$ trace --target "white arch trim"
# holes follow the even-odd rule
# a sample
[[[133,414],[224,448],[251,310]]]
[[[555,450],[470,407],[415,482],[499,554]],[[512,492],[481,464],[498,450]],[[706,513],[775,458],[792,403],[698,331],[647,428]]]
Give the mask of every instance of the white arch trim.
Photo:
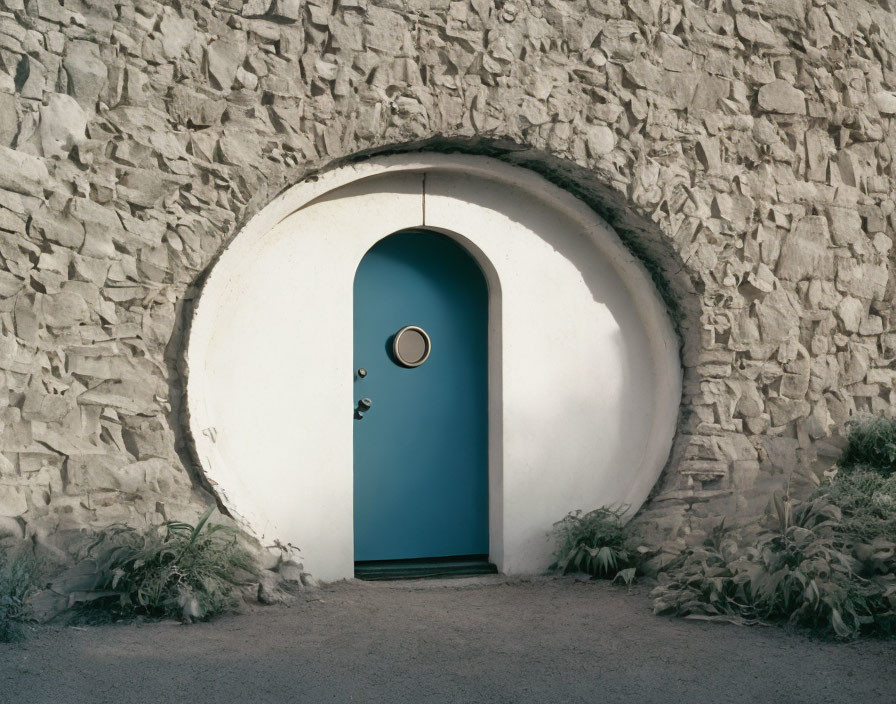
[[[421,226],[454,236],[478,259],[490,288],[489,377],[489,491],[490,557],[505,574],[543,571],[550,561],[552,523],[572,509],[625,504],[636,510],[646,499],[667,460],[674,435],[682,388],[677,338],[650,277],[609,226],[586,205],[533,172],[484,157],[408,154],[378,158],[328,171],[286,190],[250,221],[226,249],[208,275],[194,311],[186,353],[189,424],[203,473],[233,516],[263,540],[299,546],[307,569],[322,580],[353,576],[352,467],[352,283],[358,263],[373,243],[398,230]]]

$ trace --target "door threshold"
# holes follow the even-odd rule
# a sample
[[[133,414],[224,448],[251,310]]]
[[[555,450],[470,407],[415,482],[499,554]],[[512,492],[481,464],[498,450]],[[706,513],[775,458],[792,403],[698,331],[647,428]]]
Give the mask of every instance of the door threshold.
[[[368,581],[456,577],[499,573],[496,566],[488,561],[488,555],[466,555],[448,557],[366,561],[355,562],[355,578]]]

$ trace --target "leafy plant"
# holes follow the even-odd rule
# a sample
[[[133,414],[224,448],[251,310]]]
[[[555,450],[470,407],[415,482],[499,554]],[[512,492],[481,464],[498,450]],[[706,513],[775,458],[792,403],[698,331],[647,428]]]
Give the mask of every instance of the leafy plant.
[[[214,508],[210,508],[198,520],[195,526],[184,522],[170,521],[142,532],[127,526],[118,525],[108,528],[87,551],[96,561],[100,577],[97,589],[85,596],[81,608],[89,618],[145,616],[154,617],[176,617],[186,621],[203,620],[236,606],[234,591],[243,573],[254,570],[250,555],[238,545],[236,532],[231,527],[207,523]]]
[[[840,532],[860,542],[872,542],[877,539],[882,539],[896,543],[896,475],[885,477],[877,472],[866,469],[857,468],[849,472],[838,472],[831,481],[822,486],[813,494],[813,498],[823,499],[839,507],[842,513]]]
[[[644,548],[636,547],[634,535],[622,520],[628,507],[614,508],[604,507],[585,513],[580,510],[571,513],[553,525],[557,543],[554,562],[550,568],[564,574],[574,571],[586,572],[594,577],[618,580],[629,583],[634,580]]]
[[[686,552],[666,569],[662,584],[653,591],[655,612],[747,623],[759,621],[782,621],[846,639],[854,638],[863,633],[896,634],[896,580],[887,562],[893,555],[893,544],[885,541],[869,545],[859,543],[843,529],[843,517],[840,508],[822,497],[796,503],[785,493],[773,496],[771,523],[754,539],[726,530],[722,525],[708,537],[704,546]]]
[[[846,447],[838,463],[839,469],[848,472],[858,468],[875,471],[885,476],[892,476],[896,471],[896,418],[889,418],[881,416],[867,416],[850,421]]]
[[[0,642],[12,642],[22,639],[25,633],[24,626],[30,617],[27,598],[36,590],[40,572],[40,564],[30,549],[22,548],[15,550],[0,551]]]

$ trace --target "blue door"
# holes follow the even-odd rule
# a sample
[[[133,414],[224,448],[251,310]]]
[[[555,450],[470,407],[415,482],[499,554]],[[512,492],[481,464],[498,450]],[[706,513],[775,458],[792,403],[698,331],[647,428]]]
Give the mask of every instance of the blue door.
[[[488,296],[485,279],[475,260],[453,239],[429,231],[406,231],[389,236],[370,249],[358,267],[354,284],[354,346],[356,406],[354,416],[354,538],[356,561],[404,559],[488,554],[488,477],[487,356]]]

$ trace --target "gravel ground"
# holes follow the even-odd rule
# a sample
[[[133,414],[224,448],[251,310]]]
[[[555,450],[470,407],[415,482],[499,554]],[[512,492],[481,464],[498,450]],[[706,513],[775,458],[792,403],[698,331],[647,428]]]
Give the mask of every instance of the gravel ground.
[[[871,641],[844,645],[814,640],[776,628],[748,628],[653,616],[643,587],[630,591],[605,584],[546,578],[524,580],[490,577],[473,579],[382,583],[342,582],[309,593],[293,607],[254,607],[246,613],[188,627],[167,623],[39,628],[25,644],[0,645],[0,703],[5,704],[205,703],[332,702],[616,702],[709,704],[827,702],[896,703],[896,642]]]

